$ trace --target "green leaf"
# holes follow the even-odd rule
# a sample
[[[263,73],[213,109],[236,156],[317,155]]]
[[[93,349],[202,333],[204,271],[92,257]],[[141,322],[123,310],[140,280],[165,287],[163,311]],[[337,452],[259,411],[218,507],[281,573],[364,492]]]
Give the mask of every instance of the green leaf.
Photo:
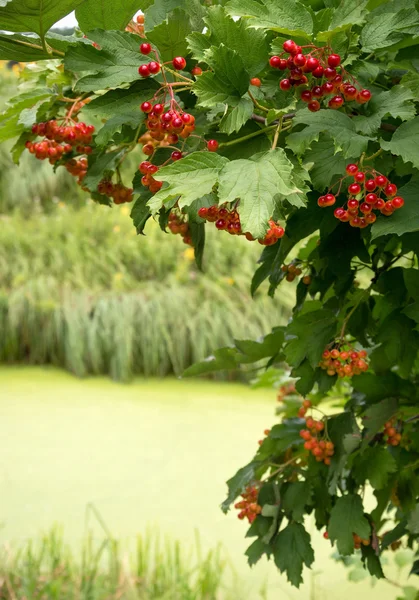
[[[290,520],[298,521],[302,521],[305,513],[305,505],[309,503],[311,492],[311,487],[310,483],[307,479],[306,481],[300,481],[289,484],[282,495],[282,508]]]
[[[72,47],[67,51],[64,61],[65,68],[76,73],[90,72],[76,82],[76,89],[82,91],[93,91],[110,88],[115,88],[124,83],[129,83],[139,79],[138,68],[140,64],[147,62],[148,58],[139,53],[139,47],[138,36],[126,32],[114,31],[105,31],[99,29],[89,32],[89,38],[100,46],[100,50],[92,46],[81,43]]]
[[[231,504],[239,494],[243,492],[247,486],[255,480],[259,474],[262,474],[264,470],[266,470],[267,466],[265,466],[259,461],[254,460],[244,467],[240,469],[232,478],[227,481],[228,491],[228,496],[221,506],[223,512],[227,512]]]
[[[405,233],[419,231],[419,203],[416,201],[419,193],[419,177],[414,177],[410,182],[398,190],[398,194],[404,198],[405,204],[402,208],[394,213],[391,218],[381,217],[374,223],[371,230],[372,234],[372,239],[378,238],[384,235],[394,234],[399,236]]]
[[[183,9],[190,21],[193,31],[201,31],[203,28],[203,20],[204,9],[198,0],[155,0],[152,6],[151,6],[146,10],[145,21],[145,29],[147,33],[165,21],[170,21],[173,11],[177,9]],[[146,0],[146,4],[150,4],[149,0]]]
[[[406,0],[393,0],[378,7],[369,14],[368,21],[362,31],[360,40],[363,47],[364,52],[376,51],[377,49],[389,47],[401,42],[410,36],[415,35],[419,35],[419,14],[416,9],[414,1]]]
[[[220,173],[219,183],[219,193],[220,203],[233,202],[240,197],[239,212],[243,231],[250,232],[255,238],[263,238],[268,228],[268,220],[273,216],[276,201],[286,197],[299,190],[293,185],[292,174],[292,164],[281,147],[268,152],[255,155],[252,160],[241,159],[229,162]]]
[[[37,116],[38,110],[45,102],[51,103],[55,97],[49,88],[37,88],[19,95],[9,101],[10,106],[0,116],[0,142],[19,136],[25,128],[25,121]],[[32,125],[34,121],[32,120],[28,127]],[[24,112],[28,110],[32,111],[30,113]]]
[[[336,153],[330,135],[321,133],[319,141],[311,143],[311,148],[305,153],[303,158],[305,167],[309,169],[312,183],[315,189],[321,191],[328,187],[338,174],[340,176],[345,171],[346,162],[341,152]]]
[[[143,11],[151,1],[127,0],[123,2],[115,2],[112,0],[85,0],[76,10],[76,17],[78,24],[82,31],[86,33],[94,29],[100,28],[106,30],[123,30],[140,7]]]
[[[331,36],[335,35],[339,32],[347,29],[353,25],[362,25],[365,21],[365,17],[367,13],[366,8],[369,0],[341,0],[340,4],[335,7],[334,12],[328,27],[328,31],[317,34],[317,39],[320,41],[326,41],[330,40]]]
[[[102,95],[95,98],[88,104],[83,107],[83,114],[109,119],[117,115],[121,115],[139,113],[141,103],[151,99],[159,86],[152,80],[141,80],[136,82],[127,89],[121,89],[111,90]]]
[[[247,556],[249,566],[253,566],[261,559],[264,554],[270,554],[270,547],[268,544],[264,543],[262,539],[258,538],[248,547],[244,555]]]
[[[287,329],[287,338],[290,340],[285,348],[285,352],[288,363],[293,366],[298,366],[307,357],[313,369],[317,367],[326,346],[333,337],[336,331],[337,321],[333,311],[326,309],[309,311],[304,314],[299,314],[293,318]]]
[[[191,220],[189,224],[191,235],[194,250],[196,266],[202,271],[203,257],[205,245],[205,223],[196,223]]]
[[[394,458],[391,454],[388,449],[381,446],[376,447],[369,447],[359,456],[354,464],[353,470],[356,481],[362,486],[367,479],[375,490],[379,490],[385,487],[388,481],[389,475],[397,470],[397,464]]]
[[[419,534],[419,503],[417,503],[415,507],[410,514],[408,518],[407,524],[407,528],[410,532],[411,533],[415,535]]]
[[[411,382],[402,379],[395,373],[389,371],[378,376],[373,373],[367,372],[354,377],[351,383],[355,391],[364,395],[369,404],[375,403],[387,398],[394,396],[410,398],[415,394],[415,389]]]
[[[401,86],[394,86],[391,90],[382,92],[373,96],[367,107],[368,116],[361,115],[354,118],[353,121],[355,124],[357,132],[366,135],[374,135],[379,128],[384,117],[388,115],[394,118],[399,118],[404,121],[414,118],[416,113],[415,106],[411,100],[415,97],[411,90],[405,89]]]
[[[147,40],[158,48],[160,56],[163,61],[169,61],[175,56],[184,56],[187,52],[187,43],[186,38],[191,32],[190,24],[183,11],[177,9],[167,21],[163,22],[150,31],[147,35]]]
[[[385,150],[387,150],[396,155],[401,156],[404,162],[411,162],[415,168],[419,168],[419,148],[417,144],[417,137],[419,134],[419,117],[404,123],[400,126],[393,135],[390,141],[381,140],[381,147]]]
[[[363,545],[361,546],[362,558],[362,562],[367,565],[367,568],[370,574],[379,579],[385,578],[380,559],[378,552],[371,545],[367,546]]]
[[[310,12],[303,4],[295,0],[261,0],[260,2],[256,0],[231,0],[225,7],[227,12],[232,16],[239,16],[249,19],[250,26],[259,29],[268,29],[289,35],[306,37],[313,32],[313,20]]]
[[[293,446],[299,446],[304,443],[299,434],[302,426],[302,421],[299,419],[286,419],[280,424],[273,426],[268,438],[275,441],[275,453],[281,453]]]
[[[13,34],[15,35],[0,34],[0,60],[15,60],[21,62],[29,62],[50,59],[58,53],[51,54],[44,49],[42,45],[42,41],[38,36],[30,35]],[[52,50],[56,50],[60,52],[65,52],[70,45],[79,43],[80,40],[71,36],[62,36],[51,32],[46,39],[47,44]]]
[[[149,204],[153,215],[158,211],[168,198],[175,196],[180,196],[179,205],[181,208],[190,204],[195,200],[211,192],[213,187],[217,181],[219,173],[228,160],[216,153],[203,151],[190,154],[181,160],[160,169],[154,176],[156,180],[167,182],[169,186],[160,190],[157,194],[155,194]]]
[[[151,216],[149,208],[147,205],[148,200],[152,194],[147,189],[136,201],[133,206],[130,215],[138,234],[142,234],[146,223]]]
[[[250,98],[244,97],[240,99],[239,103],[225,114],[222,119],[219,126],[219,131],[230,135],[231,133],[238,132],[242,127],[251,117],[253,113],[253,104]]]
[[[220,103],[236,106],[239,102],[241,97],[247,92],[249,85],[249,75],[239,54],[233,50],[224,45],[217,47],[213,47],[206,52],[206,61],[214,70],[214,72],[208,71],[199,76],[192,89],[198,98],[199,104],[204,107],[212,107]]]
[[[238,367],[240,354],[235,347],[224,347],[216,350],[213,354],[202,361],[194,364],[183,372],[183,377],[192,377],[217,371],[234,369]]]
[[[97,186],[107,172],[112,173],[115,169],[120,159],[123,155],[123,151],[114,151],[91,157],[87,173],[83,181],[83,185],[93,192],[97,190]]]
[[[299,124],[308,125],[302,131],[291,133],[287,138],[287,146],[297,154],[303,154],[311,145],[313,141],[319,141],[320,133],[326,132],[331,136],[334,142],[335,152],[342,151],[344,157],[347,158],[358,156],[366,150],[370,138],[359,135],[356,132],[355,125],[350,117],[344,113],[336,111],[324,110],[313,113],[302,109],[293,120],[293,128]]]
[[[281,572],[285,572],[290,583],[298,588],[303,581],[302,577],[303,565],[310,567],[314,561],[314,553],[310,541],[310,536],[301,523],[289,523],[286,528],[279,533],[274,543],[274,562]]]
[[[381,430],[386,422],[392,418],[396,413],[398,409],[398,401],[394,398],[387,398],[369,407],[364,414],[363,423],[367,430],[366,433],[364,430],[364,437],[360,451],[364,451],[377,432]]]
[[[332,542],[336,541],[339,553],[345,556],[353,553],[354,549],[353,533],[357,534],[363,539],[369,539],[371,530],[369,522],[364,515],[364,511],[362,501],[359,495],[349,494],[337,499],[336,503],[331,512],[328,528],[329,537]]]
[[[401,377],[407,378],[413,366],[419,347],[419,333],[414,330],[412,321],[406,316],[395,311],[390,314],[382,323],[379,328],[376,337],[376,343],[380,344],[372,353],[370,357],[372,367],[377,374],[383,373],[398,364],[398,371]]]
[[[15,32],[32,32],[37,33],[43,39],[48,30],[58,21],[64,17],[84,2],[86,0],[45,0],[10,0],[5,4],[0,2],[0,23],[3,30]]]
[[[249,340],[235,340],[235,347],[243,354],[243,358],[239,359],[241,363],[251,363],[256,362],[264,358],[275,357],[281,350],[284,340],[284,328],[280,327],[277,327],[269,334],[257,341]]]
[[[266,37],[263,32],[248,27],[243,19],[234,21],[231,17],[227,16],[224,9],[219,6],[213,6],[208,11],[207,15],[204,20],[210,32],[210,36],[203,36],[207,40],[211,40],[211,45],[217,46],[224,43],[228,48],[237,52],[240,56],[249,74],[254,75],[258,74],[267,64],[268,46],[267,48]],[[193,34],[196,41],[202,45],[203,43],[202,34]]]

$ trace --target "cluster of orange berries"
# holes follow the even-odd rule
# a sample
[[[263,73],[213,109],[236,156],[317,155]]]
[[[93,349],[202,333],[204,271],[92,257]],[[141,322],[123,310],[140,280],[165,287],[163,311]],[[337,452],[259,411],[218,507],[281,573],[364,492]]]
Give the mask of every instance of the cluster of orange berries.
[[[41,160],[49,159],[50,164],[54,164],[61,159],[62,156],[74,150],[79,154],[89,154],[92,152],[91,143],[94,130],[94,126],[86,124],[82,122],[78,122],[73,125],[59,125],[55,119],[50,121],[33,124],[32,133],[44,138],[42,141],[38,142],[27,141],[25,145],[29,152]]]
[[[114,184],[111,180],[102,180],[98,185],[98,192],[102,194],[112,198],[115,204],[120,204],[132,202],[133,198],[133,188],[128,188],[121,183]]]
[[[239,510],[238,518],[242,520],[246,518],[248,519],[249,523],[252,523],[261,512],[263,508],[257,503],[258,495],[258,489],[254,486],[250,486],[240,495],[243,499],[235,504],[234,507]]]
[[[195,119],[192,114],[179,110],[175,110],[167,106],[163,103],[154,103],[146,101],[141,104],[141,111],[147,115],[145,125],[151,137],[158,141],[166,140],[171,145],[178,143],[179,138],[187,139],[195,129]],[[145,154],[149,156],[154,153],[154,147],[150,144],[146,144],[142,149]],[[179,160],[182,156],[179,151],[179,155],[172,156],[172,160]]]
[[[377,217],[374,211],[380,211],[384,216],[389,216],[404,206],[404,199],[397,195],[397,186],[389,181],[384,175],[378,173],[374,170],[367,169],[363,171],[359,171],[357,164],[349,164],[346,168],[346,175],[337,182],[341,184],[348,176],[353,177],[353,182],[348,185],[348,199],[345,206],[334,209],[334,217],[343,222],[348,222],[353,227],[364,228],[375,222]],[[333,206],[336,202],[335,194],[327,193],[326,195],[319,197],[317,202],[320,207],[326,207]]]
[[[337,54],[331,53],[330,48],[311,45],[301,47],[292,40],[286,40],[283,45],[284,52],[277,56],[272,56],[269,62],[271,67],[284,71],[289,71],[289,76],[281,80],[279,85],[283,92],[302,85],[312,85],[311,89],[304,89],[300,95],[301,100],[307,103],[309,111],[313,112],[320,110],[321,106],[319,100],[324,99],[325,105],[332,109],[338,109],[347,101],[354,101],[360,104],[368,102],[371,97],[371,92],[367,89],[359,89],[356,81],[341,65],[341,57]],[[326,102],[328,96],[333,96]],[[308,54],[303,53],[307,48]],[[283,55],[290,55],[286,59]]]
[[[154,174],[159,170],[158,166],[153,164],[149,161],[142,161],[138,168],[142,175],[141,182],[143,186],[147,187],[153,193],[155,193],[161,189],[163,182],[158,181],[153,178],[153,174]]]
[[[293,282],[296,278],[302,274],[302,269],[294,264],[293,262],[288,265],[284,264],[281,268],[282,272],[286,273],[285,279],[289,282]],[[310,285],[311,281],[311,277],[309,275],[305,275],[302,280],[305,285]]]
[[[66,161],[64,165],[68,172],[73,176],[78,178],[78,183],[81,184],[87,172],[88,164],[87,158],[83,157],[77,159],[73,158]]]
[[[282,402],[285,397],[298,393],[296,391],[295,383],[287,383],[282,385],[281,385],[277,393],[277,400],[278,402]]]
[[[200,208],[198,212],[198,216],[210,222],[214,222],[217,229],[225,231],[233,235],[245,235],[246,239],[250,241],[255,241],[255,238],[249,233],[243,233],[241,227],[240,216],[236,209],[229,209],[225,206],[219,207],[215,205],[211,205],[213,206]],[[280,238],[284,236],[284,229],[272,220],[269,220],[269,228],[264,238],[257,241],[262,245],[271,246]]]
[[[399,446],[402,436],[396,429],[394,426],[396,422],[396,418],[394,418],[385,423],[384,428],[384,438],[387,444],[393,446]]]
[[[319,436],[324,432],[325,426],[324,422],[320,420],[316,420],[311,417],[306,417],[307,410],[311,407],[311,402],[308,400],[304,400],[302,406],[298,412],[298,416],[305,419],[307,429],[300,430],[299,435],[304,441],[304,448],[309,451],[315,458],[317,462],[323,462],[327,465],[330,465],[331,461],[331,457],[334,453],[334,443],[325,439],[319,439]]]
[[[336,374],[340,377],[351,377],[354,375],[358,375],[368,370],[368,364],[366,360],[367,356],[367,352],[365,350],[355,351],[351,346],[345,345],[344,347],[334,348],[332,350],[326,349],[322,355],[322,359],[319,364],[322,369],[327,371],[328,375],[333,376]]]
[[[362,538],[358,535],[354,533],[353,534],[354,545],[355,549],[360,549],[362,545],[367,546],[371,545],[370,544],[370,539],[364,539]],[[324,539],[329,539],[329,535],[327,531],[325,531],[323,535]]]
[[[184,220],[184,216],[180,213],[177,213],[172,211],[169,215],[168,222],[168,227],[172,234],[178,234],[182,236],[184,243],[193,246],[192,238],[191,238],[189,225],[187,221]]]

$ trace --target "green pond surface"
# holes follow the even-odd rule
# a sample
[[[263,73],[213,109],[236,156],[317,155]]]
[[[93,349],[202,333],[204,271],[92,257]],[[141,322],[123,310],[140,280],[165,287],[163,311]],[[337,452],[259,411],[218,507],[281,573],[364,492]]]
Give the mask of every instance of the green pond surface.
[[[194,544],[196,529],[205,548],[213,548],[220,541],[233,564],[244,591],[237,600],[258,600],[262,586],[266,583],[269,599],[352,600],[356,593],[359,599],[395,600],[399,594],[388,583],[380,582],[372,588],[368,582],[348,583],[346,570],[330,558],[331,546],[313,527],[313,542],[317,558],[313,576],[306,572],[307,583],[298,590],[292,588],[270,563],[264,561],[250,570],[243,555],[249,541],[244,538],[246,525],[238,520],[234,510],[225,516],[218,507],[226,492],[225,481],[250,459],[264,430],[274,424],[275,392],[269,390],[255,391],[238,384],[168,379],[137,380],[129,385],[116,384],[105,378],[79,379],[55,369],[0,367],[0,542],[20,542],[47,530],[55,522],[63,525],[65,538],[73,544],[78,544],[85,530],[86,506],[91,502],[98,509],[113,535],[128,542],[138,533],[144,533],[149,526],[182,541],[186,548]],[[390,566],[391,577],[397,580],[398,572]]]

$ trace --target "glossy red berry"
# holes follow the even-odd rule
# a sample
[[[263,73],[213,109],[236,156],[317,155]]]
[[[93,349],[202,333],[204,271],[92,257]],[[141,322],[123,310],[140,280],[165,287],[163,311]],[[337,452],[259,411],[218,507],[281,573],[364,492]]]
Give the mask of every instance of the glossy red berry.
[[[386,177],[382,175],[378,175],[375,179],[375,182],[378,187],[384,187],[387,183],[387,179]]]
[[[352,210],[357,209],[358,209],[359,205],[359,204],[358,200],[354,199],[349,199],[347,203],[348,209]]]
[[[151,61],[148,65],[149,70],[151,74],[157,74],[160,70],[160,65],[159,63],[155,61]]]
[[[290,54],[294,53],[296,48],[296,43],[292,40],[288,40],[283,43],[283,47],[284,51]]]
[[[365,189],[370,192],[374,191],[376,188],[377,187],[374,179],[370,179],[366,181],[365,185]]]
[[[347,85],[343,87],[343,93],[346,99],[350,101],[350,100],[354,100],[357,96],[358,92],[355,86],[349,85]]]
[[[164,105],[159,103],[158,103],[153,106],[153,111],[156,115],[160,115],[163,114],[164,110]]]
[[[183,70],[186,66],[186,60],[184,57],[178,56],[173,58],[172,63],[173,67],[177,70]]]
[[[191,74],[195,76],[200,76],[202,73],[203,72],[201,67],[197,66],[195,66],[195,67],[191,69]]]
[[[318,98],[324,97],[323,96],[323,91],[322,86],[313,86],[313,88],[311,90],[313,97]]]
[[[141,111],[145,113],[149,113],[152,111],[153,107],[153,106],[150,102],[146,101],[141,104]]]
[[[357,97],[357,101],[362,104],[368,102],[371,98],[372,95],[370,91],[366,89],[362,89],[358,94]]]
[[[359,172],[354,175],[355,182],[361,183],[365,181],[365,173],[363,172]]]
[[[148,65],[141,65],[138,70],[139,74],[144,78],[149,76],[150,75],[150,71]]]
[[[345,169],[347,174],[350,175],[355,175],[358,171],[358,166],[355,164],[348,164]]]
[[[219,144],[216,140],[212,139],[207,142],[207,149],[211,152],[216,152],[219,146]]]
[[[369,204],[365,202],[363,202],[362,204],[361,202],[360,208],[359,206],[361,212],[365,214],[367,214],[371,212],[372,208],[373,207]]]
[[[334,216],[339,219],[340,219],[345,216],[346,210],[342,208],[336,208],[334,211]]]
[[[321,107],[320,103],[316,100],[314,100],[309,103],[308,104],[308,108],[311,112],[315,112],[319,111]]]
[[[148,43],[142,43],[140,46],[140,52],[144,55],[149,55],[152,49],[151,45]]]
[[[215,225],[217,229],[222,230],[226,229],[226,228],[228,224],[226,220],[222,218],[221,218],[216,221]]]
[[[392,205],[394,209],[398,209],[404,206],[404,199],[401,197],[397,196],[391,200]]]
[[[272,68],[276,68],[279,69],[282,60],[279,56],[275,55],[276,56],[272,56],[269,60],[269,63]]]
[[[193,116],[194,115],[192,115],[188,113],[183,113],[181,118],[182,118],[183,123],[188,124],[193,124],[195,120]]]
[[[383,199],[379,198],[378,198],[375,203],[375,208],[381,210],[385,205],[385,201]]]
[[[206,207],[201,207],[198,211],[198,216],[205,219],[207,217],[208,213],[208,208]]]
[[[305,65],[306,63],[306,57],[302,54],[300,53],[295,55],[293,60],[295,65],[299,67],[301,67]]]
[[[307,102],[311,102],[312,98],[312,93],[308,90],[304,90],[303,92],[302,90],[300,97],[302,101]]]
[[[174,161],[177,161],[181,159],[182,157],[182,152],[178,151],[173,151],[171,155],[171,159]]]
[[[251,79],[250,80],[250,84],[254,86],[259,87],[261,86],[261,80],[259,78],[255,77]]]
[[[318,78],[322,78],[324,73],[324,69],[323,66],[319,65],[312,71],[314,77]]]
[[[309,56],[306,61],[304,70],[307,72],[312,72],[319,66],[319,62],[316,58]]]
[[[281,89],[281,90],[286,91],[290,90],[291,86],[291,83],[289,79],[285,79],[281,80],[279,85]]]
[[[354,183],[348,186],[348,191],[350,194],[355,196],[360,193],[361,189],[361,187],[358,183]]]
[[[377,195],[374,193],[368,193],[365,198],[365,201],[369,204],[376,204],[376,203],[378,199]]]
[[[330,67],[326,67],[326,68],[324,71],[324,76],[327,78],[325,79],[331,80],[335,78],[337,74],[335,69]]]
[[[334,68],[340,65],[341,59],[339,55],[337,54],[331,54],[328,58],[328,66]]]
[[[332,83],[328,81],[321,86],[324,95],[328,95],[334,92],[334,87]]]
[[[397,191],[397,186],[394,184],[388,183],[384,189],[384,192],[387,197],[392,197],[396,195]]]
[[[326,194],[324,197],[325,206],[332,206],[334,203],[335,205],[336,200],[335,196],[332,194]]]
[[[337,109],[341,107],[344,103],[344,100],[342,96],[338,96],[338,95],[331,98],[328,103],[328,106],[333,109]]]

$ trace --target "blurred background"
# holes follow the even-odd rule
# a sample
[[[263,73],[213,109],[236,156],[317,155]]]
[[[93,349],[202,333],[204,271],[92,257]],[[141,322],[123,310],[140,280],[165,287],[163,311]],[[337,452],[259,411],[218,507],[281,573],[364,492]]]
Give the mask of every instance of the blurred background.
[[[408,549],[396,553],[387,568],[391,581],[373,585],[356,557],[346,569],[331,556],[331,546],[312,528],[317,560],[300,591],[292,588],[271,564],[262,563],[250,570],[243,555],[249,541],[244,538],[246,527],[232,512],[225,516],[218,507],[226,492],[225,481],[250,459],[264,430],[275,421],[276,385],[253,389],[250,383],[255,373],[222,375],[215,379],[183,380],[178,378],[185,368],[236,338],[256,338],[289,317],[294,295],[293,284],[284,285],[273,301],[262,288],[253,301],[248,288],[261,246],[209,229],[203,274],[196,269],[192,249],[184,245],[180,237],[162,233],[156,223],[149,221],[144,236],[137,236],[126,205],[110,208],[94,204],[67,173],[24,153],[19,168],[13,162],[6,142],[0,150],[0,599],[165,600],[349,599],[356,593],[361,598],[397,599],[401,587],[409,591],[404,568],[410,557]],[[0,63],[1,107],[14,95],[22,66]],[[137,166],[135,155],[124,167],[132,174]]]

